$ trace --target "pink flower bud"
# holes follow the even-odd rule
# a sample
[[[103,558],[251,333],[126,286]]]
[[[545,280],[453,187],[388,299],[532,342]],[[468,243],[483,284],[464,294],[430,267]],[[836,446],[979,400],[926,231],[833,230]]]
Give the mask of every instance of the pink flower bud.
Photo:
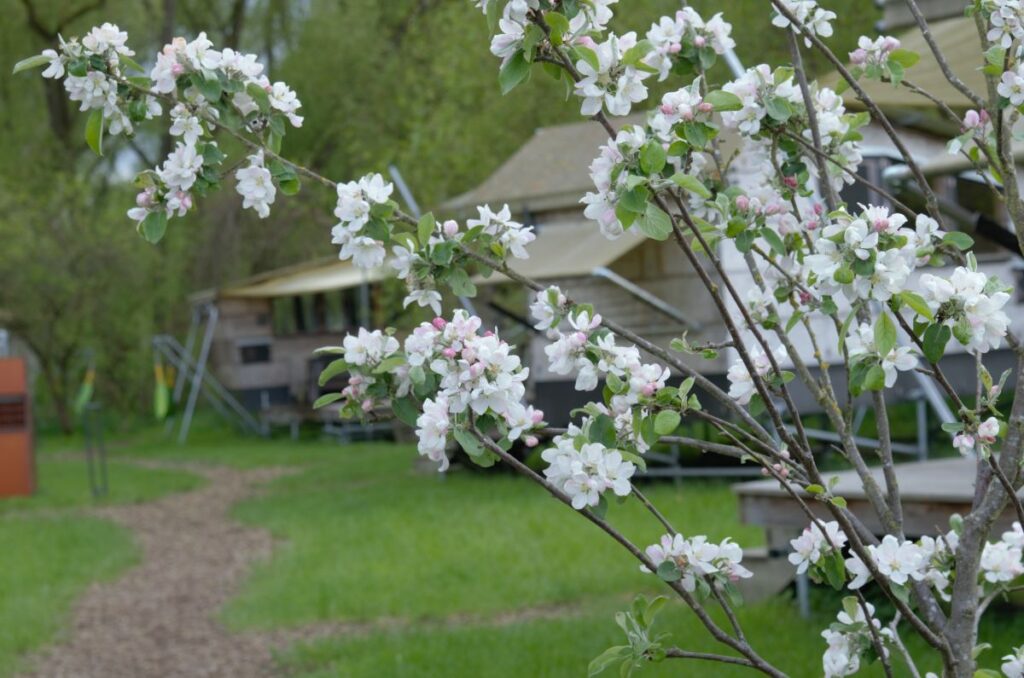
[[[675,110],[673,106],[669,104],[665,103],[660,106],[661,112],[667,115],[671,115]]]
[[[862,65],[866,63],[867,57],[867,53],[863,48],[859,48],[849,53],[849,57],[851,62],[856,65]]]
[[[190,210],[193,204],[192,197],[189,193],[182,191],[178,191],[176,194],[182,206],[185,210]]]
[[[581,345],[586,343],[588,339],[587,335],[581,331],[577,331],[574,335],[575,342]]]
[[[181,76],[184,72],[184,66],[179,63],[174,63],[171,67],[171,72],[172,76],[177,77]]]
[[[544,412],[540,410],[534,410],[531,416],[531,421],[535,424],[540,424],[543,420]]]
[[[441,352],[445,357],[451,359],[455,358],[456,354],[455,348],[447,347]]]
[[[477,362],[470,366],[470,373],[473,378],[477,378],[481,376],[485,370],[485,366],[481,363]]]
[[[745,195],[741,195],[736,198],[736,208],[742,211],[748,211],[750,204],[750,199]]]
[[[889,228],[889,220],[886,218],[879,218],[874,220],[873,225],[873,230],[879,233],[885,231]]]
[[[453,220],[449,220],[444,222],[443,227],[443,232],[445,236],[450,237],[454,237],[458,233],[459,227],[458,223]]]
[[[798,294],[801,305],[806,305],[810,303],[813,297],[809,292],[801,290]]]
[[[474,363],[476,360],[477,355],[476,355],[475,351],[470,348],[464,348],[461,355],[463,359],[470,363]]]
[[[770,476],[770,473],[768,469],[763,467],[761,469],[761,474],[764,476]]]
[[[813,210],[815,215],[820,216],[823,214],[825,207],[820,203],[814,203]]]
[[[643,387],[641,391],[643,395],[649,397],[653,395],[656,390],[656,386],[653,384],[648,384]]]
[[[596,45],[595,41],[589,36],[584,35],[580,37],[576,40],[577,44],[578,44],[591,49],[595,49]]]
[[[435,317],[432,322],[433,327],[439,331],[442,331],[446,326],[447,322],[444,318],[440,317]]]
[[[882,47],[883,51],[888,52],[894,51],[899,48],[901,44],[900,40],[894,37],[890,36],[886,36],[882,42]]]
[[[149,208],[153,206],[155,202],[154,189],[149,188],[137,194],[136,199],[136,203],[138,207]]]
[[[491,337],[495,334],[493,330],[487,330],[481,335],[484,337]]]
[[[705,47],[706,43],[706,38],[699,35],[694,38],[694,45],[699,48]]]
[[[526,446],[531,448],[536,447],[539,443],[538,437],[532,436],[526,436],[524,439]]]
[[[374,405],[373,400],[367,397],[361,404],[361,409],[365,412],[369,412],[373,409]]]
[[[788,188],[794,189],[798,186],[798,182],[796,176],[787,176],[783,178],[783,182]]]
[[[714,106],[710,102],[702,101],[697,107],[698,110],[703,113],[709,113],[714,110]]]
[[[977,111],[972,109],[966,112],[963,121],[963,128],[961,129],[968,130],[973,129],[978,127],[980,123],[980,117]]]
[[[769,205],[764,209],[764,213],[769,216],[777,214],[781,211],[781,207],[778,203],[774,203]]]
[[[669,46],[668,52],[672,54],[677,54],[682,50],[682,45],[678,43],[674,43]]]
[[[350,377],[348,382],[350,386],[356,386],[360,385],[363,381],[363,377],[359,375],[354,375]]]

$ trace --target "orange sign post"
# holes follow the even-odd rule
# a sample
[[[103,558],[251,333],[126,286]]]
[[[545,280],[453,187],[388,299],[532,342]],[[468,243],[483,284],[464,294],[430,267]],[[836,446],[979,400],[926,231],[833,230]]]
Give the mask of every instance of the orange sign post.
[[[0,497],[7,496],[32,495],[35,488],[35,474],[33,454],[34,445],[25,361],[18,358],[0,359]]]

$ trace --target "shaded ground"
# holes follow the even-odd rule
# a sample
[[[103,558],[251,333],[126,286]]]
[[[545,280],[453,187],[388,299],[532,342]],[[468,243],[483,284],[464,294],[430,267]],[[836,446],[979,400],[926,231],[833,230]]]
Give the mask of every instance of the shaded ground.
[[[172,495],[147,504],[98,508],[93,513],[130,529],[142,552],[142,563],[117,580],[93,585],[76,605],[66,641],[45,650],[29,665],[35,668],[31,675],[48,678],[106,678],[232,676],[272,676],[271,649],[263,637],[231,635],[216,619],[217,612],[238,587],[252,562],[270,556],[273,544],[269,532],[229,520],[228,511],[233,504],[251,495],[259,484],[284,474],[287,470],[268,468],[244,471],[195,465],[180,465],[208,481],[200,490]]]

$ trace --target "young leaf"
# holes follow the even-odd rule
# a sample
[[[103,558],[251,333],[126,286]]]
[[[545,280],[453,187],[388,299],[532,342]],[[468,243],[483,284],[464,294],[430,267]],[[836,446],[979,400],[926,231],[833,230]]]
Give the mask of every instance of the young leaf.
[[[645,212],[635,223],[645,235],[656,240],[663,240],[667,239],[672,230],[672,224],[670,216],[652,203],[649,203]]]
[[[685,190],[693,193],[704,199],[710,199],[712,195],[711,191],[698,179],[691,175],[682,172],[678,172],[670,178],[674,183]]]
[[[341,374],[348,370],[349,366],[345,360],[341,359],[337,359],[328,364],[322,371],[318,379],[318,383],[321,387],[327,384],[332,378]]]
[[[425,246],[436,229],[436,222],[432,213],[428,212],[421,217],[417,226],[417,238],[421,246]]]
[[[407,425],[415,427],[417,423],[419,412],[412,398],[407,397],[405,398],[398,398],[391,401],[392,408],[397,418]]]
[[[660,142],[653,140],[643,146],[640,152],[639,160],[641,168],[647,175],[651,175],[659,173],[665,166],[667,157],[666,152]]]
[[[897,340],[897,332],[894,324],[888,313],[882,311],[879,318],[874,327],[874,341],[877,352],[880,356],[885,357],[895,348]]]
[[[933,315],[926,301],[920,295],[910,291],[904,291],[897,295],[900,300],[921,316],[929,320],[933,320]]]
[[[962,251],[967,251],[973,246],[974,242],[972,237],[965,233],[957,231],[945,233],[942,239],[942,243],[945,244],[950,245]]]
[[[632,650],[630,646],[626,645],[608,647],[601,655],[591,661],[588,667],[588,678],[598,675],[614,664],[619,661],[627,661],[632,655]],[[492,3],[497,5],[498,3]]]
[[[51,60],[48,56],[40,54],[18,61],[15,65],[11,74],[15,74],[28,69],[41,67],[49,64]]]
[[[938,363],[941,359],[943,355],[947,344],[952,335],[950,328],[946,325],[942,324],[931,324],[926,328],[922,338],[923,352],[926,359],[933,364]]]
[[[681,418],[679,413],[673,410],[662,410],[655,418],[654,426],[655,432],[659,435],[668,435],[674,432],[679,425]]]
[[[318,409],[341,399],[344,396],[339,392],[325,394],[320,397],[314,402],[313,407],[314,409]]]
[[[166,230],[167,222],[167,216],[165,210],[159,209],[148,214],[141,224],[141,230],[144,238],[150,243],[155,244],[161,240]]]
[[[738,110],[742,108],[742,102],[740,98],[734,94],[720,90],[709,91],[703,98],[703,101],[711,104],[716,112],[725,112]]]
[[[485,449],[479,440],[471,433],[463,429],[455,429],[454,433],[454,437],[466,453],[472,457],[478,457],[484,454]]]
[[[531,71],[531,64],[526,59],[523,51],[517,51],[501,69],[499,76],[499,82],[501,89],[503,95],[507,94],[520,84],[528,79]]]
[[[85,130],[85,139],[90,148],[99,156],[103,155],[104,118],[102,109],[94,109],[87,120]]]

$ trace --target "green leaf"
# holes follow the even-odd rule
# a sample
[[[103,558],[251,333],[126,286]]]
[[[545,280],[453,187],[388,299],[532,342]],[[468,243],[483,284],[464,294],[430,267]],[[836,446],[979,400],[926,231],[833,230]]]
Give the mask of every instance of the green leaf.
[[[942,240],[942,244],[950,245],[961,251],[967,251],[974,245],[974,241],[972,237],[965,233],[957,231],[953,231],[945,234]]]
[[[392,408],[397,418],[408,426],[416,427],[419,412],[414,400],[408,396],[404,398],[398,398],[391,401]]]
[[[588,678],[598,675],[617,662],[629,659],[632,655],[632,650],[630,646],[626,645],[608,647],[601,655],[591,661],[588,666]],[[498,4],[497,2],[492,4]]]
[[[256,83],[249,83],[246,87],[246,92],[262,113],[267,113],[270,109],[270,103],[269,96],[264,88]]]
[[[207,101],[212,104],[220,100],[222,93],[222,88],[221,83],[215,72],[203,71],[195,80],[197,86],[200,92]]]
[[[911,50],[900,48],[891,52],[888,57],[889,61],[894,61],[900,64],[904,69],[914,66],[920,59],[920,55],[917,53]]]
[[[844,265],[837,269],[834,274],[833,277],[835,281],[841,284],[849,284],[853,282],[855,275],[853,270],[847,266]]]
[[[160,241],[165,233],[167,224],[167,214],[163,209],[159,209],[148,214],[141,224],[141,231],[145,239],[149,242],[154,244]]]
[[[471,281],[465,270],[460,268],[455,268],[447,276],[446,281],[454,294],[458,296],[474,297],[477,291],[476,287]]]
[[[595,72],[600,71],[600,63],[597,55],[595,51],[587,47],[580,45],[576,45],[574,48],[579,57],[590,66]]]
[[[649,193],[645,186],[637,186],[632,189],[622,194],[618,201],[618,206],[629,212],[636,214],[644,214],[647,208]]]
[[[760,232],[761,235],[775,253],[782,257],[786,256],[786,250],[785,245],[781,237],[773,230],[771,228],[765,227]]]
[[[934,364],[939,362],[944,354],[945,348],[952,335],[950,328],[943,324],[935,324],[933,323],[926,328],[922,337],[923,352],[925,357],[930,363]]]
[[[601,414],[593,419],[588,432],[591,442],[599,443],[608,447],[614,446],[616,442],[616,436],[614,422],[608,415]]]
[[[874,341],[877,352],[881,357],[885,357],[895,348],[897,340],[897,331],[895,325],[889,315],[883,310],[875,324],[874,329]]]
[[[344,396],[339,392],[338,392],[324,394],[316,400],[313,405],[313,409],[318,409],[341,399]]]
[[[645,213],[635,223],[644,234],[653,239],[661,241],[667,239],[672,230],[672,222],[669,215],[652,203],[649,203]]]
[[[421,247],[425,247],[433,234],[436,230],[436,221],[434,215],[428,212],[419,219],[417,226],[417,238]]]
[[[655,432],[659,435],[668,435],[676,431],[681,421],[681,417],[679,413],[673,410],[663,410],[655,416],[654,426]]]
[[[725,112],[738,110],[742,108],[742,100],[737,96],[731,93],[720,90],[709,91],[703,98],[703,101],[711,104],[716,112]]]
[[[562,14],[557,12],[549,11],[544,14],[544,19],[550,30],[550,38],[553,45],[560,45],[563,41],[563,37],[570,29],[570,21]]]
[[[11,74],[16,74],[22,71],[47,65],[51,62],[51,59],[44,55],[40,54],[18,61],[15,65]]]
[[[846,572],[845,563],[841,553],[837,550],[831,550],[828,555],[822,558],[819,563],[827,581],[835,590],[839,591],[844,588]]]
[[[693,193],[704,199],[710,199],[712,195],[711,191],[697,178],[683,172],[678,172],[670,178],[676,185],[685,190]]]
[[[678,581],[683,576],[676,564],[670,560],[665,560],[657,566],[657,574],[663,581],[670,582]]]
[[[328,364],[321,372],[318,379],[318,383],[321,387],[325,385],[334,377],[346,372],[350,367],[344,359],[337,359]]]
[[[145,72],[145,69],[137,62],[131,58],[123,54],[119,54],[118,57],[120,63],[137,72]]]
[[[884,371],[880,365],[874,365],[869,368],[864,380],[863,388],[874,391],[881,391],[885,385],[885,376]]]
[[[393,355],[383,360],[374,368],[373,373],[376,374],[381,374],[388,373],[400,366],[406,364],[406,358],[402,355]]]
[[[818,484],[810,484],[805,489],[808,493],[816,495],[825,493],[825,488]]]
[[[499,82],[501,89],[503,95],[507,94],[520,84],[528,79],[531,71],[531,63],[527,61],[523,51],[517,51],[501,69],[499,76]]]
[[[658,174],[665,166],[667,157],[666,152],[661,143],[655,140],[651,140],[641,148],[639,159],[641,169],[648,175]]]
[[[766,104],[766,111],[769,117],[778,122],[786,122],[793,114],[793,109],[791,104],[785,99],[776,96],[769,99]]]
[[[300,191],[301,185],[300,181],[297,175],[292,172],[290,176],[286,175],[278,178],[278,185],[283,194],[291,196],[296,194]]]
[[[103,155],[104,118],[102,109],[95,109],[89,116],[86,123],[85,132],[85,139],[90,148],[99,156]]]
[[[485,449],[481,442],[472,434],[464,429],[455,429],[453,436],[467,454],[472,457],[477,457],[483,455]]]
[[[904,303],[921,316],[929,320],[933,320],[933,315],[927,303],[922,296],[910,291],[903,291],[896,296]]]

